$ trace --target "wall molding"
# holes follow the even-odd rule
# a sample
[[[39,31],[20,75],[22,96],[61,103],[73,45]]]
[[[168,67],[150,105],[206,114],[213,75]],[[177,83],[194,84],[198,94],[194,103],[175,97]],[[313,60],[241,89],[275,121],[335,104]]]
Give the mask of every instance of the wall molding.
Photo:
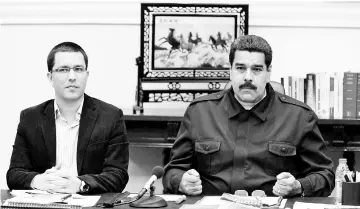
[[[0,2],[0,22],[4,25],[48,25],[67,24],[92,25],[127,25],[136,26],[140,25],[140,1],[130,1],[112,0],[102,1],[98,0],[68,1],[62,1],[58,0],[52,1],[14,1],[4,0]],[[360,2],[344,1],[313,2],[309,1],[301,2],[281,2],[277,1],[271,2],[241,2],[249,5],[249,27],[301,27],[338,28],[360,28]],[[212,1],[209,3],[222,3],[219,1]],[[229,1],[229,3],[239,3],[234,1]]]

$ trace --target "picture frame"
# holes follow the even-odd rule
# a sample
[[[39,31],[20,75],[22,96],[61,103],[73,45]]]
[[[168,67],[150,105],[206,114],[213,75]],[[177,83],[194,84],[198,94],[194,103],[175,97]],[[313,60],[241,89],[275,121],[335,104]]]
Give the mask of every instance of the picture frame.
[[[248,34],[248,5],[216,4],[189,4],[143,3],[141,6],[141,53],[144,65],[142,75],[143,79],[151,78],[155,79],[164,80],[171,78],[182,79],[196,78],[225,79],[229,79],[229,74],[228,51],[233,40],[240,35]]]
[[[143,102],[182,101],[188,102],[202,95],[221,90],[226,84],[230,78],[229,67],[229,52],[231,43],[239,36],[248,34],[248,13],[249,7],[245,4],[191,4],[169,3],[141,3],[141,37],[140,56],[137,60],[138,68],[138,101]]]

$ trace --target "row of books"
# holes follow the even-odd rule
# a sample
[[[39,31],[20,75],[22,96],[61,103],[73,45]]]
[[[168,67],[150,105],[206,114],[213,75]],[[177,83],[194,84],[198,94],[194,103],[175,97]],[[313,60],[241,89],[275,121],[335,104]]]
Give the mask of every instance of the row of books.
[[[290,76],[281,78],[281,82],[284,86],[286,95],[287,95],[305,103],[312,108],[320,119],[360,119],[360,73],[352,72],[338,72],[334,73],[324,72],[319,73],[312,73],[306,74],[306,78],[303,78],[295,76]]]

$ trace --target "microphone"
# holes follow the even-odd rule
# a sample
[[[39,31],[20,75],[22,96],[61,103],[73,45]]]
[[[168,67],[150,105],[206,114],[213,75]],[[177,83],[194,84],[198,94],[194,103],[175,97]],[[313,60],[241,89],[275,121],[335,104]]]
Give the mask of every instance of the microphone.
[[[148,181],[146,182],[144,186],[138,194],[135,199],[135,202],[131,202],[130,205],[131,207],[142,208],[156,208],[165,207],[168,205],[166,201],[161,197],[154,195],[155,189],[153,185],[156,180],[161,178],[164,174],[164,169],[160,166],[155,166],[152,171],[152,175]],[[144,194],[148,191],[150,191],[150,195],[148,196],[144,196]]]
[[[160,166],[155,166],[152,170],[152,175],[148,181],[146,182],[144,186],[138,194],[138,198],[141,198],[146,192],[150,190],[150,188],[156,180],[162,178],[162,177],[164,174],[164,169]]]

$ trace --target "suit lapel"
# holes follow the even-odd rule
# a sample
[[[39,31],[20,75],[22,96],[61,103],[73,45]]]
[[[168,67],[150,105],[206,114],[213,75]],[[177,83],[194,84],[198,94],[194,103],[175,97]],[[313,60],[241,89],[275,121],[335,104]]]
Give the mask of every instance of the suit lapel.
[[[42,130],[45,142],[46,147],[50,161],[51,166],[55,166],[56,162],[56,131],[55,120],[54,105],[54,101],[53,99],[45,108],[42,122]]]
[[[98,115],[97,108],[92,98],[85,94],[83,107],[81,115],[80,123],[78,140],[77,153],[77,167],[79,175],[81,170],[86,150],[90,140],[96,121]]]

